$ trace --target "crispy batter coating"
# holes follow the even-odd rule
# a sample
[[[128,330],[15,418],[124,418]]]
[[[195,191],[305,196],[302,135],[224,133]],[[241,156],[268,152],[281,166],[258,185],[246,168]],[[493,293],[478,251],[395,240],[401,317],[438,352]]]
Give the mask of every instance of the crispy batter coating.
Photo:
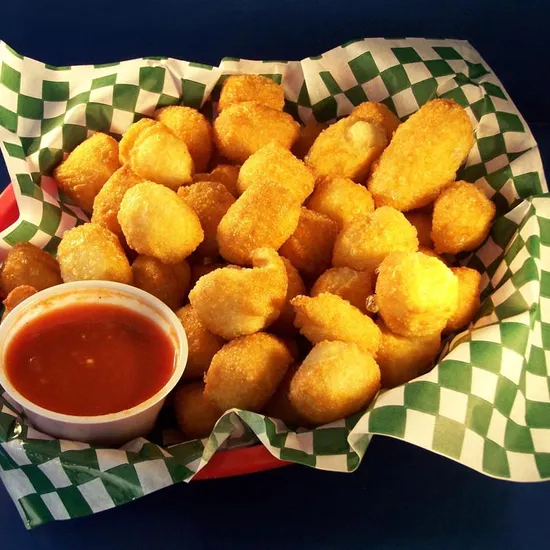
[[[338,267],[334,268],[330,268],[321,275],[314,284],[311,290],[311,296],[314,297],[325,292],[339,296],[364,313],[367,314],[366,303],[367,298],[374,293],[374,288],[375,276],[374,271],[358,271],[345,267]]]
[[[322,293],[315,297],[297,296],[291,302],[296,312],[295,325],[306,338],[315,344],[325,340],[334,341],[353,342],[375,357],[380,341],[380,332],[374,321],[341,297],[330,293]]]
[[[191,273],[189,265],[184,259],[181,263],[175,264],[165,264],[156,258],[149,256],[139,255],[132,263],[133,285],[153,295],[162,301],[172,309],[178,309],[183,303],[189,290]]]
[[[353,268],[357,270],[363,270],[374,271],[389,253],[396,251],[416,251],[418,247],[417,230],[410,224],[402,213],[390,207],[380,207],[370,215],[357,217],[341,231],[334,246],[333,265]]]
[[[291,380],[289,396],[290,401],[300,416],[310,423],[318,425],[332,422],[359,411],[370,403],[380,388],[380,370],[374,358],[354,343],[339,341],[324,341],[317,344],[308,355]]]
[[[134,145],[139,135],[146,129],[154,126],[158,123],[150,118],[143,118],[138,121],[130,125],[119,143],[119,160],[121,165],[127,165],[130,161],[130,152]]]
[[[101,226],[93,223],[84,223],[65,232],[58,247],[57,256],[63,281],[68,282],[87,280],[100,280],[113,281],[128,284],[132,284],[132,270],[122,247],[117,237],[113,233]]]
[[[279,315],[284,305],[287,289],[287,276],[285,266],[282,260],[274,250],[267,248],[254,250],[252,257],[252,269],[232,266],[216,270],[200,278],[190,293],[189,298],[199,317],[208,330],[226,339],[230,339],[254,333],[270,325]]]
[[[299,133],[299,124],[288,114],[253,101],[247,101],[229,106],[218,116],[214,123],[214,141],[221,154],[232,162],[243,163],[254,153],[273,140],[289,150],[298,137]]]
[[[496,208],[493,202],[487,198],[483,191],[473,184],[462,181],[458,181],[445,188],[434,204],[432,235],[436,252],[456,254],[465,251],[472,251],[481,245],[488,235],[496,212]]]
[[[373,161],[378,158],[388,143],[384,128],[378,124],[374,124],[358,118],[349,116],[327,127],[317,138],[305,158],[306,163],[314,169],[318,176],[324,177],[339,176],[351,179],[357,182],[362,182],[366,177]]]
[[[112,175],[99,192],[94,201],[93,210],[91,221],[106,228],[115,234],[120,240],[124,239],[120,225],[117,218],[122,200],[126,191],[138,183],[145,181],[139,176],[133,173],[128,166],[123,166]]]
[[[88,213],[92,212],[95,197],[110,177],[120,166],[118,158],[118,144],[115,139],[105,133],[96,133],[78,145],[58,167],[53,172],[54,177],[60,189],[78,206]]]
[[[363,186],[354,182],[347,178],[335,177],[321,180],[317,185],[312,195],[308,201],[307,207],[315,211],[326,215],[338,223],[340,229],[351,222],[355,217],[368,214],[373,212],[375,208],[374,201],[370,192]]]
[[[20,285],[11,290],[2,303],[5,307],[2,317],[2,320],[17,306],[25,300],[31,296],[37,293],[37,291],[34,287],[27,285]]]
[[[197,439],[209,437],[217,421],[223,415],[218,409],[204,394],[204,382],[198,382],[187,383],[180,386],[175,391],[173,404],[177,422],[180,428],[189,439]]]
[[[213,357],[222,347],[225,343],[224,339],[212,333],[204,326],[192,305],[189,304],[175,312],[181,322],[185,330],[188,342],[188,361],[183,375],[184,379],[202,378],[209,367]]]
[[[292,147],[292,152],[297,158],[302,159],[306,156],[319,134],[329,126],[327,123],[319,123],[312,117],[305,125],[300,127],[300,134],[297,140]]]
[[[194,255],[188,259],[191,269],[191,279],[190,288],[193,288],[198,280],[203,276],[217,269],[228,266],[228,264],[211,258]]]
[[[400,124],[399,118],[384,104],[376,102],[367,101],[360,104],[351,111],[350,115],[370,122],[380,124],[384,128],[389,142],[392,137],[394,132]]]
[[[197,252],[205,256],[214,257],[218,255],[217,230],[219,223],[235,200],[233,196],[223,184],[215,182],[208,182],[204,181],[193,184],[189,186],[180,187],[178,194],[196,213],[200,221],[204,234],[204,239],[197,249]]]
[[[250,156],[241,167],[237,185],[239,193],[243,193],[248,187],[260,181],[271,181],[287,187],[301,205],[311,193],[315,186],[315,180],[312,170],[299,160],[286,148],[275,142],[271,142]]]
[[[444,332],[453,332],[463,328],[469,325],[480,306],[480,294],[481,276],[476,270],[465,267],[451,268],[451,270],[458,279],[458,303],[456,309],[448,321]]]
[[[234,197],[238,197],[239,193],[237,189],[237,184],[239,172],[239,167],[227,164],[219,164],[209,173],[198,173],[193,176],[193,181],[194,183],[202,181],[214,181],[223,184]]]
[[[212,127],[206,118],[198,111],[190,107],[182,106],[169,106],[157,110],[154,115],[155,119],[169,128],[179,139],[185,143],[192,158],[195,170],[199,172],[206,170],[211,157],[213,145],[212,140]]]
[[[338,224],[327,216],[302,207],[298,224],[295,230],[280,248],[280,254],[288,259],[301,273],[310,278],[317,277],[330,266],[334,244],[338,235]]]
[[[388,148],[384,151],[376,168],[369,178],[368,187],[374,197],[377,206],[389,205],[403,212],[425,206],[434,200],[445,185],[454,180],[457,170],[466,158],[474,142],[472,125],[465,110],[452,100],[436,99],[425,104],[405,122],[398,127]]]
[[[433,249],[420,246],[419,245],[418,251],[424,254],[438,259],[447,265],[449,265],[448,261],[444,258],[435,252]]]
[[[194,169],[193,160],[185,143],[171,132],[167,127],[160,123],[156,123],[141,131],[135,140],[134,144],[130,151],[129,165],[133,172],[145,179],[164,185],[174,191],[183,184],[191,182]]]
[[[392,332],[404,336],[422,336],[441,332],[457,307],[458,291],[458,279],[446,265],[437,259],[418,252],[394,252],[386,257],[380,266],[376,287],[376,296],[380,314],[385,323]]]
[[[221,91],[218,106],[218,111],[221,112],[231,105],[244,102],[253,101],[277,110],[282,111],[284,104],[284,88],[269,78],[259,75],[250,75],[243,74],[239,75],[232,75],[227,78],[224,83]]]
[[[257,412],[261,410],[276,391],[292,361],[292,356],[282,341],[275,336],[261,332],[242,337],[227,343],[214,357],[205,378],[206,385],[204,393],[220,410],[225,411],[232,408],[237,408]]]
[[[253,251],[258,248],[267,247],[278,250],[281,246],[293,233],[297,227],[300,216],[300,206],[290,191],[284,186],[271,182],[259,182],[245,191],[234,204],[230,207],[218,226],[217,237],[220,253],[227,261],[237,264],[246,265],[250,263],[250,258]]]
[[[424,210],[416,210],[405,213],[405,217],[416,229],[418,238],[419,246],[431,249],[433,246],[433,242],[431,237],[432,225],[432,214]]]
[[[204,234],[197,216],[192,208],[178,195],[164,186],[149,182],[144,182],[134,186],[126,192],[120,206],[118,220],[129,246],[139,254],[153,256],[165,263],[178,264],[193,252],[203,240]]]
[[[382,387],[391,388],[401,385],[423,374],[438,354],[441,344],[440,332],[430,335],[409,337],[393,334],[380,319],[377,324],[380,329],[382,337],[377,356],[377,362],[380,368],[382,379]]]
[[[294,406],[291,402],[289,396],[291,381],[300,366],[294,364],[289,366],[287,371],[284,377],[276,391],[263,409],[262,413],[273,418],[282,420],[286,424],[292,426],[303,426],[307,423],[299,414]]]
[[[18,243],[11,248],[0,270],[0,291],[4,297],[17,287],[24,285],[33,287],[39,291],[54,286],[63,282],[61,278],[59,265],[56,259],[43,250],[30,243],[27,242],[23,243]]]

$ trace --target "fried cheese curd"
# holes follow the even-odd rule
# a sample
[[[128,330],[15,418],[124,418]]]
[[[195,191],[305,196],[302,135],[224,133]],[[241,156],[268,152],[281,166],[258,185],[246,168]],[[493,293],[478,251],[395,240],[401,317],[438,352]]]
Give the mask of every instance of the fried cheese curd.
[[[363,186],[343,177],[333,177],[320,180],[307,203],[307,207],[312,210],[325,215],[337,222],[340,229],[352,222],[355,217],[369,214],[373,212],[375,208],[374,201],[369,191]]]
[[[181,263],[175,264],[165,264],[156,258],[149,256],[139,255],[132,264],[133,285],[153,295],[159,299],[172,309],[178,309],[183,303],[189,290],[190,280],[191,274],[189,265],[184,259]]]
[[[282,112],[285,100],[283,87],[267,77],[259,75],[240,74],[242,75],[232,75],[227,78],[224,83],[221,91],[218,106],[218,111],[221,112],[231,105],[244,102],[253,101]]]
[[[476,270],[466,267],[450,268],[458,279],[458,303],[456,309],[448,321],[444,331],[447,332],[454,332],[465,327],[470,324],[474,317],[480,306],[480,294],[481,276]]]
[[[5,261],[0,269],[0,290],[3,296],[7,296],[13,290],[17,287],[23,285],[32,287],[39,291],[62,283],[58,261],[45,251],[28,242],[15,244],[9,251]]]
[[[197,281],[204,275],[222,267],[227,267],[229,264],[211,258],[194,255],[188,258],[191,269],[191,279],[190,288],[194,287]]]
[[[88,138],[76,147],[60,165],[54,170],[53,175],[60,189],[78,206],[88,213],[92,212],[95,198],[103,186],[117,169],[120,168],[119,157],[119,147],[117,141],[109,135],[102,133],[96,133]]]
[[[27,285],[20,285],[11,290],[6,297],[2,302],[5,308],[1,320],[4,320],[7,315],[17,306],[28,298],[37,293],[37,289],[31,286]]]
[[[275,392],[263,409],[262,413],[273,418],[282,420],[286,424],[292,426],[303,426],[307,423],[299,414],[293,404],[291,403],[289,395],[291,382],[299,367],[298,365],[294,364],[289,366],[283,379]]]
[[[376,286],[376,299],[380,315],[389,329],[396,334],[410,337],[428,335],[441,332],[456,309],[458,301],[458,278],[443,262],[419,252],[395,252],[388,255],[380,265]]]
[[[376,102],[367,101],[360,104],[353,109],[350,115],[367,121],[381,125],[385,131],[389,142],[400,123],[399,118],[384,104]]]
[[[390,331],[383,321],[378,320],[377,324],[381,332],[381,340],[376,359],[381,371],[382,387],[391,388],[401,385],[423,374],[438,354],[441,344],[441,337],[439,332],[421,336],[401,336]]]
[[[209,331],[201,321],[196,311],[190,303],[176,312],[176,314],[183,326],[188,340],[188,358],[186,368],[183,375],[184,379],[202,378],[205,372],[207,371],[214,356],[222,347],[225,343],[225,340]]]
[[[101,226],[93,223],[84,223],[65,232],[58,247],[57,256],[63,281],[68,282],[87,280],[102,280],[118,282],[128,284],[132,284],[132,272],[129,262],[117,237],[113,233]]]
[[[253,251],[259,248],[266,247],[278,250],[281,246],[295,231],[300,217],[300,205],[287,187],[271,182],[258,182],[245,191],[227,211],[218,226],[217,238],[220,254],[229,262],[241,265],[248,265]]]
[[[381,263],[388,254],[397,251],[416,251],[418,247],[417,231],[407,220],[403,214],[391,207],[386,206],[377,209],[369,215],[357,217],[339,233],[334,248],[332,263],[337,267],[349,267],[359,271],[363,270],[374,271]]]
[[[119,161],[121,165],[128,165],[130,161],[130,153],[138,137],[145,129],[153,127],[157,125],[157,122],[150,118],[145,117],[130,125],[123,135],[119,144]]]
[[[453,100],[435,99],[425,104],[405,122],[399,125],[388,147],[384,150],[376,167],[370,176],[367,184],[377,206],[390,206],[402,212],[422,207],[434,201],[445,186],[454,180],[457,170],[465,160],[474,142],[473,127],[465,110]]]
[[[372,355],[354,343],[343,341],[321,341],[314,346],[290,381],[289,400],[299,416],[314,425],[326,424],[338,420],[361,410],[371,402],[380,388],[380,370]]]
[[[220,411],[204,394],[204,390],[205,384],[201,381],[181,384],[175,391],[174,395],[173,406],[177,422],[182,432],[186,435],[188,439],[196,439],[205,438],[209,436],[213,430],[217,421],[222,415]]]
[[[263,248],[254,251],[252,255],[252,268],[241,268],[237,266],[231,266],[219,269],[201,277],[189,294],[189,299],[201,321],[208,330],[228,340],[262,330],[271,324],[279,315],[285,303],[288,281],[284,262],[273,249]]]
[[[196,173],[193,177],[193,182],[196,183],[202,181],[218,182],[224,185],[227,189],[235,198],[239,196],[239,193],[237,188],[237,184],[239,172],[239,167],[227,164],[219,164],[209,173]]]
[[[306,338],[314,344],[325,340],[332,341],[353,342],[366,352],[375,356],[380,342],[380,332],[373,320],[340,296],[328,293],[323,293],[314,297],[302,296],[295,297],[291,302],[296,312],[295,325]]]
[[[496,212],[496,208],[493,202],[487,198],[483,191],[473,184],[462,181],[457,181],[445,188],[437,199],[434,206],[432,231],[431,236],[435,245],[436,252],[456,254],[465,251],[472,251],[481,245],[488,235]]]
[[[197,253],[209,257],[214,257],[218,255],[217,231],[219,223],[236,199],[233,196],[222,183],[202,181],[188,186],[183,186],[178,189],[178,195],[194,210],[198,217],[204,232],[204,239],[199,245],[197,249]]]
[[[298,137],[300,125],[288,114],[279,110],[261,104],[255,101],[248,101],[230,105],[217,117],[214,123],[214,141],[220,153],[231,162],[242,164],[254,153],[272,141],[276,142],[287,149],[290,149]]]
[[[308,278],[316,278],[330,266],[334,247],[338,234],[338,226],[336,222],[324,215],[302,206],[296,229],[282,245],[279,250],[280,254],[288,259],[297,270]]]
[[[433,248],[433,242],[431,237],[432,225],[432,213],[424,210],[416,210],[414,211],[410,211],[405,214],[406,219],[414,226],[417,232],[419,246],[430,249]]]
[[[388,143],[385,130],[381,125],[368,122],[359,118],[349,116],[338,121],[327,128],[318,136],[305,158],[305,162],[314,169],[319,177],[341,176],[357,182],[362,182],[368,174],[373,161],[378,158]]]
[[[298,158],[303,160],[311,148],[314,142],[322,131],[328,127],[328,123],[319,123],[312,117],[306,124],[300,127],[300,133],[298,138],[292,148],[292,153]]]
[[[271,181],[287,187],[301,205],[312,192],[315,186],[315,178],[311,169],[298,159],[287,149],[276,142],[271,142],[254,153],[245,161],[240,170],[237,185],[240,195],[249,187],[259,181]]]
[[[204,234],[198,217],[193,209],[180,197],[174,192],[162,185],[147,181],[131,187],[124,196],[119,209],[118,218],[124,236],[129,246],[141,255],[152,256],[164,263],[175,264],[179,263],[192,253],[203,240]]]
[[[197,110],[193,108],[185,106],[168,106],[157,110],[154,114],[154,118],[166,126],[186,145],[193,162],[195,171],[202,172],[207,169],[212,153],[213,144],[212,139],[212,128],[208,120]]]
[[[275,392],[286,373],[289,366],[292,362],[292,357],[289,351],[280,339],[272,335],[262,332],[240,337],[224,345],[220,351],[216,353],[205,377],[205,397],[211,400],[219,410],[224,411],[234,408],[244,409],[254,412],[260,412]]]
[[[345,267],[328,268],[315,282],[310,293],[312,298],[320,294],[327,293],[339,296],[361,311],[363,313],[367,314],[366,303],[368,298],[373,294],[374,290],[375,275],[373,271],[358,271]]]

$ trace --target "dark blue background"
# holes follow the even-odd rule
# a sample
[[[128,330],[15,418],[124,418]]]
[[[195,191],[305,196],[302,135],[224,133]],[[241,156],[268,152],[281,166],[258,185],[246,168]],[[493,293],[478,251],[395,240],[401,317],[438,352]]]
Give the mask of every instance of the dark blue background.
[[[26,533],[5,490],[0,486],[0,548],[73,549],[149,548],[163,545],[182,548],[461,548],[549,548],[547,517],[550,506],[550,484],[516,484],[489,479],[439,456],[396,441],[377,437],[358,472],[350,475],[327,473],[296,467],[234,479],[193,483],[167,489],[120,508],[85,519],[51,524]],[[452,37],[470,40],[500,78],[529,123],[540,145],[547,166],[550,162],[550,72],[547,61],[550,45],[548,26],[550,11],[541,1],[464,1],[451,3],[428,0],[333,1],[259,0],[253,2],[162,0],[140,2],[95,0],[83,6],[78,2],[29,0],[3,2],[0,13],[0,37],[23,54],[57,65],[106,62],[148,55],[163,55],[214,64],[225,56],[271,59],[297,59],[322,52],[356,37],[400,36]],[[0,187],[8,183],[4,167],[0,171]]]

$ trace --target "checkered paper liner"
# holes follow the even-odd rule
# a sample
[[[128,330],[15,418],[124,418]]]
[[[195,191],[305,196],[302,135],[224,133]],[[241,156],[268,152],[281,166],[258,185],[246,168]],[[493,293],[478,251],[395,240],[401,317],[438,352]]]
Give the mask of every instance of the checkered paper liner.
[[[19,220],[0,234],[0,253],[4,256],[14,243],[27,240],[54,253],[64,231],[86,217],[58,192],[50,171],[64,156],[91,133],[102,130],[118,138],[131,123],[165,105],[186,104],[212,115],[220,84],[229,73],[265,74],[285,86],[287,111],[303,122],[313,117],[322,122],[348,114],[355,105],[367,100],[382,101],[403,120],[433,97],[452,98],[465,108],[475,127],[476,142],[459,177],[478,184],[496,203],[499,215],[488,241],[476,252],[461,259],[463,264],[479,269],[483,276],[482,306],[471,329],[447,341],[439,362],[431,372],[405,385],[379,394],[368,410],[318,429],[291,431],[280,421],[237,409],[223,415],[209,439],[162,445],[140,438],[119,449],[100,448],[77,442],[56,440],[35,430],[5,394],[0,399],[0,474],[27,527],[103,511],[180,481],[190,481],[218,449],[260,442],[277,458],[327,470],[351,472],[359,465],[373,434],[384,434],[407,441],[454,459],[489,476],[518,481],[550,480],[550,258],[550,201],[537,146],[526,124],[495,75],[467,41],[404,39],[368,39],[351,42],[321,55],[296,62],[224,59],[218,68],[167,58],[148,58],[98,66],[53,67],[21,56],[0,42],[0,143],[12,181],[20,212]]]

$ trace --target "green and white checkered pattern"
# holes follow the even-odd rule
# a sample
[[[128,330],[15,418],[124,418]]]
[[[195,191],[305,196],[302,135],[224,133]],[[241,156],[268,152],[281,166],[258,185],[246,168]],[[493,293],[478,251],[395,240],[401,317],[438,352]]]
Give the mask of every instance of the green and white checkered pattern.
[[[14,243],[28,240],[54,253],[63,231],[86,218],[60,194],[48,174],[60,159],[93,131],[104,131],[118,137],[131,123],[162,105],[187,104],[213,115],[220,84],[229,73],[265,74],[285,86],[288,112],[304,122],[313,117],[324,122],[349,113],[354,106],[366,100],[383,101],[403,120],[433,97],[453,98],[465,108],[475,126],[476,142],[459,177],[478,184],[495,201],[500,215],[487,242],[478,251],[463,258],[462,262],[483,274],[483,303],[472,328],[446,341],[438,366],[418,380],[380,394],[367,411],[314,430],[290,431],[283,422],[245,411],[231,411],[222,417],[208,440],[180,443],[168,414],[163,415],[158,437],[133,441],[122,449],[95,448],[84,444],[53,439],[34,430],[6,397],[0,397],[0,475],[29,528],[51,520],[81,516],[114,507],[171,484],[188,480],[207,463],[216,450],[246,445],[259,440],[275,457],[322,469],[347,472],[357,469],[373,434],[387,434],[444,455],[488,475],[516,481],[550,480],[550,335],[550,201],[537,146],[526,124],[494,74],[468,42],[415,39],[396,40],[359,40],[300,62],[225,60],[216,68],[165,58],[134,60],[110,65],[57,68],[22,57],[0,42],[0,142],[14,186],[21,215],[19,221],[0,235],[0,252],[5,254]]]

